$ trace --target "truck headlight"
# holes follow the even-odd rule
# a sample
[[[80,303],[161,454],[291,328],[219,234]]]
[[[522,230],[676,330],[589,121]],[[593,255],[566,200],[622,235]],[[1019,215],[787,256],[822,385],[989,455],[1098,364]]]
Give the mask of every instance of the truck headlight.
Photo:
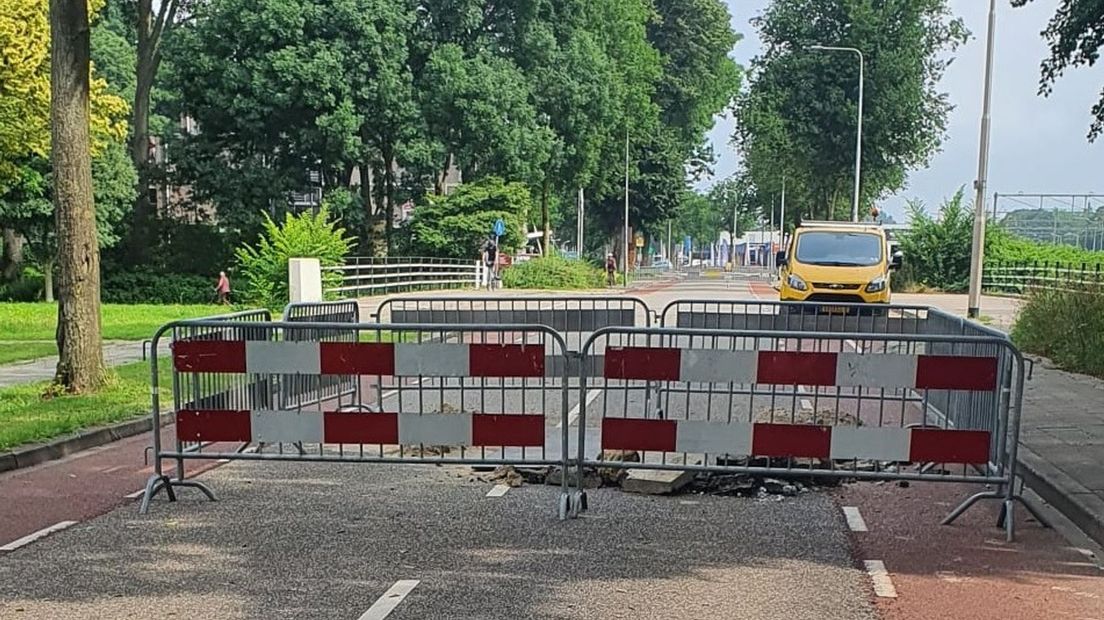
[[[870,293],[876,293],[885,290],[886,286],[886,279],[883,275],[871,281],[866,287],[866,291]]]
[[[807,285],[804,280],[799,277],[795,275],[791,274],[788,278],[787,282],[789,287],[793,289],[801,291],[805,291],[808,289]]]

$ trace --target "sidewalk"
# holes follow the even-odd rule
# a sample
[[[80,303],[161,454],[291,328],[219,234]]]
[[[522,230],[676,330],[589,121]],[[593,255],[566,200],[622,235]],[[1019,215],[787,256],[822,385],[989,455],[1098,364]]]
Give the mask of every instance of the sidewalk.
[[[50,380],[54,378],[58,359],[56,355],[34,360],[4,365],[0,365],[0,388],[39,381]],[[116,366],[142,360],[143,343],[139,341],[113,341],[104,343],[103,350],[105,362],[108,366]],[[167,352],[167,347],[161,349]]]
[[[1028,486],[1063,513],[1088,535],[1099,543],[1104,544],[1104,381],[1092,377],[1065,372],[1036,363],[1033,377],[1025,386],[1019,460],[1021,466],[1019,470]]]

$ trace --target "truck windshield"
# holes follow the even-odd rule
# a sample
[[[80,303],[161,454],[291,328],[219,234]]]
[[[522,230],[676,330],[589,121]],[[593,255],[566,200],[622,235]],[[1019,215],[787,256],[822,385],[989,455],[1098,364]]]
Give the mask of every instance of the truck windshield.
[[[834,266],[869,266],[878,264],[882,259],[884,242],[880,235],[865,233],[826,231],[816,231],[799,234],[797,239],[796,260],[804,264]]]

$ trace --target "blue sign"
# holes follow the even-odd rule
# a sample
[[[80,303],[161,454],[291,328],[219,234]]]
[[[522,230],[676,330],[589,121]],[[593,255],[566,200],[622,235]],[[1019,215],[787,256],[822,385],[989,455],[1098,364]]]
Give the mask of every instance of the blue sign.
[[[691,237],[687,234],[684,238],[684,244],[683,242],[684,249],[684,253],[687,257],[691,254],[692,242]]]
[[[497,219],[493,226],[492,231],[496,236],[500,237],[504,235],[506,231],[505,222],[501,219]]]

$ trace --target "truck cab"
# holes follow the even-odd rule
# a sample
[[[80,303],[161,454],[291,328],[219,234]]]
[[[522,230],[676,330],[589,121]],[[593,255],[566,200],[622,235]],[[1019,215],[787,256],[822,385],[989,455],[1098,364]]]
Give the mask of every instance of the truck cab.
[[[778,254],[781,281],[780,300],[785,301],[885,304],[890,303],[890,274],[901,266],[902,254],[891,249],[887,235],[882,226],[874,223],[818,222],[806,222],[796,229],[785,249]]]

